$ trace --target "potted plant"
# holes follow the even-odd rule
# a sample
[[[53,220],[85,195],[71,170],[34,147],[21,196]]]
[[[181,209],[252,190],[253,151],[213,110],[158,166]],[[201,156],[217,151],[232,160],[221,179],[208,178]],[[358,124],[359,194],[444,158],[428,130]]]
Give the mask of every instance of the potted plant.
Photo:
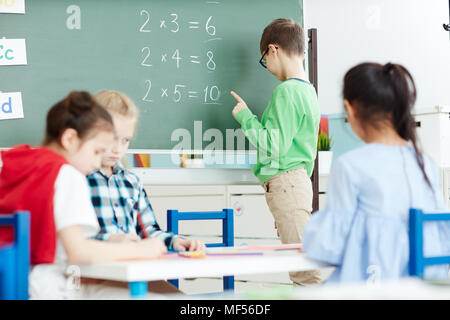
[[[181,160],[181,167],[184,168],[204,168],[205,166],[203,156],[202,154],[193,154],[185,155],[187,154],[183,154],[180,156]]]
[[[322,116],[320,120],[318,142],[318,165],[319,175],[329,174],[331,168],[332,156],[331,145],[332,147],[332,140],[329,134],[329,126],[328,117]]]

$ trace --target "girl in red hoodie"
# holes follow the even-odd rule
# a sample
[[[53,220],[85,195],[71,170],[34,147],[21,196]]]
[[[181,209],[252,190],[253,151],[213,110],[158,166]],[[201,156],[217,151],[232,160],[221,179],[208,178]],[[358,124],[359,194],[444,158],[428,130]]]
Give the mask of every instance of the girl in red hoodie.
[[[10,213],[16,210],[26,210],[30,212],[30,262],[29,291],[31,299],[90,298],[93,293],[93,298],[127,298],[129,295],[126,287],[100,286],[93,288],[91,283],[82,282],[81,286],[65,285],[70,283],[64,274],[68,264],[79,264],[99,262],[130,258],[154,258],[163,254],[167,249],[161,240],[154,238],[138,242],[110,243],[90,239],[100,230],[95,212],[91,204],[89,189],[85,177],[91,171],[100,167],[102,156],[114,140],[114,128],[111,115],[86,92],[73,92],[52,107],[47,115],[46,135],[42,146],[34,148],[27,145],[20,145],[0,154],[0,214]],[[13,241],[13,236],[11,228],[2,227],[0,231],[0,244]],[[102,296],[94,296],[97,291]]]

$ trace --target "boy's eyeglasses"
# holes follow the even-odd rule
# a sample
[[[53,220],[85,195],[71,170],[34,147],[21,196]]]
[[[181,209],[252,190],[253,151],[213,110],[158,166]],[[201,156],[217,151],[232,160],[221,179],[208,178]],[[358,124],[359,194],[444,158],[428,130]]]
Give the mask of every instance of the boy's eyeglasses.
[[[263,54],[260,60],[259,61],[259,62],[262,66],[263,67],[267,69],[267,64],[264,58],[267,53],[268,53],[269,49],[269,47],[268,47]]]
[[[260,60],[259,61],[259,62],[263,67],[267,69],[267,63],[265,59],[264,58],[267,53],[268,53],[269,49],[269,47],[268,47],[263,54]],[[278,49],[278,46],[275,46],[275,49]]]

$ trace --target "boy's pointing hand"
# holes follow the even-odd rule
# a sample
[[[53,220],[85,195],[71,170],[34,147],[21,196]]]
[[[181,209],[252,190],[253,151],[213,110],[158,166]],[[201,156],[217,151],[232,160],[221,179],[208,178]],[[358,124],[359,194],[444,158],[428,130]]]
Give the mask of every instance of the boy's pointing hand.
[[[237,103],[232,112],[233,117],[234,116],[240,111],[248,107],[243,99],[237,94],[233,91],[231,91],[231,95],[234,97],[237,102]]]

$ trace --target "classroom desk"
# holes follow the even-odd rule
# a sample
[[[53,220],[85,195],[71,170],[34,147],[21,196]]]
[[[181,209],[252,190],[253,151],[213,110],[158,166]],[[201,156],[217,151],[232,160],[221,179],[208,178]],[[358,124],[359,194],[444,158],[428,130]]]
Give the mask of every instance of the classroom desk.
[[[141,298],[147,296],[147,281],[183,278],[190,278],[252,274],[270,273],[294,271],[305,271],[328,267],[328,264],[308,258],[305,254],[295,250],[281,250],[279,251],[268,251],[261,255],[208,256],[204,258],[193,258],[181,257],[176,254],[170,254],[163,258],[153,260],[131,261],[123,261],[104,263],[100,263],[85,265],[80,265],[81,277],[110,280],[129,282],[130,293],[132,298]],[[231,250],[235,248],[226,248]]]

